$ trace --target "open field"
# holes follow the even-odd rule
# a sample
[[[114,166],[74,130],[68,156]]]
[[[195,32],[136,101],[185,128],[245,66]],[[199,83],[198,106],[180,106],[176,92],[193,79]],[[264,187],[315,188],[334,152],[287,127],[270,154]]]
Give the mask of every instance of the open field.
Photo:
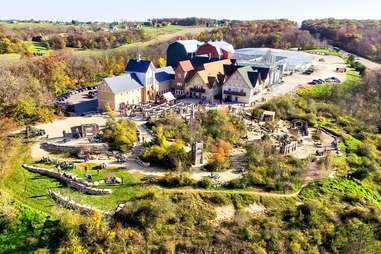
[[[145,42],[138,42],[124,45],[113,49],[105,50],[96,49],[86,50],[79,50],[72,53],[76,54],[85,55],[90,56],[89,55],[102,53],[110,51],[118,51],[130,49],[135,49],[147,47],[151,46],[157,43],[167,42],[187,35],[188,34],[192,35],[196,35],[208,29],[209,28],[203,27],[184,27],[184,29],[178,30],[178,28],[170,29],[171,32],[164,34],[165,28],[160,28],[154,32],[154,31],[151,27],[148,31],[149,34],[157,33],[157,37],[152,39]]]
[[[146,27],[148,26],[143,27],[143,29],[145,36],[152,39],[164,34],[169,34],[185,30],[187,30],[189,27],[174,25],[167,25],[169,26],[157,27]]]
[[[1,21],[0,22],[0,26],[3,26],[12,29],[19,29],[24,28],[22,29],[29,28],[55,28],[59,26],[60,27],[70,28],[74,28],[77,27],[73,25],[69,25],[50,23],[44,22],[40,23],[28,22],[22,22],[12,23]]]
[[[73,48],[66,48],[65,51],[75,54],[81,54],[79,55],[89,56],[93,54],[98,54],[106,52],[116,51],[120,50],[121,51],[146,47],[153,45],[157,43],[169,41],[189,34],[194,35],[198,34],[207,29],[206,27],[194,27],[171,25],[161,27],[144,27],[142,28],[145,34],[147,41],[141,42],[137,42],[123,45],[119,47],[111,49],[103,50],[105,49],[89,49],[85,50]],[[35,26],[38,27],[53,27],[58,25],[47,23],[20,23],[16,24],[2,23],[0,21],[0,25],[3,24],[11,28]],[[49,50],[44,47],[39,43],[28,41],[31,51],[40,55],[43,55],[48,53],[53,52],[53,50]],[[15,61],[20,59],[20,54],[2,54],[0,57],[0,61]],[[67,26],[70,27],[76,27],[74,26]]]

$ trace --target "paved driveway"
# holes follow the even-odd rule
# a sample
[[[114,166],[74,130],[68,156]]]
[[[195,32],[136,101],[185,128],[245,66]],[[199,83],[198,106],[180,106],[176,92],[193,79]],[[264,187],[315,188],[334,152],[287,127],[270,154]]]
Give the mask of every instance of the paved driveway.
[[[272,91],[266,97],[271,97],[282,96],[292,92],[300,86],[305,85],[315,79],[324,79],[332,77],[336,77],[342,81],[346,81],[346,73],[340,73],[336,72],[336,68],[347,68],[346,64],[342,58],[335,56],[319,56],[314,59],[313,64],[316,69],[311,75],[305,75],[301,73],[294,73],[293,75],[284,77],[284,83],[273,86]],[[319,61],[320,58],[324,58],[324,62]]]

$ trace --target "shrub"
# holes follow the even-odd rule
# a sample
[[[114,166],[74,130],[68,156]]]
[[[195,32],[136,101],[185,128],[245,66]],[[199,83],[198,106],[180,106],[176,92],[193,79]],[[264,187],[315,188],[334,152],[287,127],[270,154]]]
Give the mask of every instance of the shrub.
[[[199,181],[197,183],[197,187],[201,188],[210,189],[213,185],[213,184],[212,180],[208,177],[204,177]]]
[[[168,174],[163,177],[159,179],[158,184],[165,187],[175,187],[194,186],[195,184],[195,180],[192,179],[187,176],[182,175],[178,174]]]
[[[204,201],[212,203],[218,205],[227,205],[229,203],[229,199],[226,196],[226,195],[218,193],[214,193],[209,195],[204,195],[200,194],[201,197]]]

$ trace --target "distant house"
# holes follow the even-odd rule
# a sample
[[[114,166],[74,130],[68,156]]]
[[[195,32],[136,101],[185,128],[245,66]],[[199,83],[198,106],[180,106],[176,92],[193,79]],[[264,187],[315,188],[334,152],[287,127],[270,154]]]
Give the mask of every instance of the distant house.
[[[263,86],[260,72],[251,66],[247,66],[238,68],[227,80],[224,84],[222,88],[223,98],[224,101],[229,102],[243,103],[246,104],[251,105],[263,98]]]
[[[175,80],[175,72],[171,66],[167,66],[162,68],[156,69],[155,74],[155,78],[158,86],[158,90],[157,95],[160,96],[166,93],[171,91],[172,82]]]
[[[202,43],[196,40],[179,40],[170,44],[167,49],[167,65],[176,68],[178,64],[180,61],[189,60],[195,55],[198,48]]]
[[[117,76],[104,79],[102,84],[98,87],[98,110],[105,111],[109,106],[113,110],[117,111],[123,108],[124,106],[134,104],[138,104],[142,102],[142,93],[143,85],[140,81],[135,74],[125,74],[123,75]]]
[[[210,57],[211,58],[224,59],[228,59],[232,58],[235,52],[234,47],[230,44],[224,41],[209,41],[199,46],[196,52],[196,55],[205,55]]]
[[[187,75],[185,82],[185,92],[187,96],[194,98],[199,98],[211,101],[212,102],[215,98],[220,97],[221,93],[221,88],[226,79],[225,70],[225,65],[231,65],[232,61],[228,59],[207,63],[203,65],[202,69],[192,71],[191,75]]]
[[[155,100],[157,94],[158,88],[157,83],[155,77],[155,68],[152,62],[150,61],[138,59],[130,59],[125,69],[127,74],[134,74],[143,86],[142,95],[142,103]]]
[[[193,70],[194,72],[194,68],[191,62],[192,61],[187,60],[185,61],[180,61],[175,70],[175,80],[174,80],[172,88],[173,88],[175,96],[179,97],[180,96],[184,95],[185,93],[184,87],[186,78]]]

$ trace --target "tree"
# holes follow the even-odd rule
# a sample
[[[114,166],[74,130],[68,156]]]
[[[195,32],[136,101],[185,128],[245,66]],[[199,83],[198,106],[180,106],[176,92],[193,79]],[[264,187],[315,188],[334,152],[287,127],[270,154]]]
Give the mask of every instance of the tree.
[[[111,118],[106,122],[106,127],[104,131],[104,137],[106,141],[110,144],[110,146],[118,150],[120,150],[126,153],[132,148],[137,141],[138,137],[137,136],[137,130],[136,125],[133,121],[129,120],[115,120],[115,118]]]
[[[161,56],[158,61],[159,63],[159,67],[162,67],[166,66],[166,62],[165,58]]]
[[[219,171],[223,169],[227,169],[229,166],[229,162],[227,158],[229,155],[232,148],[231,144],[223,140],[219,139],[217,139],[211,146],[211,155],[208,162],[207,168],[210,170],[215,171]]]
[[[49,41],[50,47],[53,49],[64,49],[66,46],[66,41],[64,37],[60,35],[55,35],[57,36],[53,36]]]
[[[335,235],[332,245],[334,250],[341,253],[354,254],[374,254],[378,253],[381,247],[381,243],[375,239],[374,230],[371,225],[364,224],[356,218],[355,218],[348,221],[344,226],[339,228]]]

